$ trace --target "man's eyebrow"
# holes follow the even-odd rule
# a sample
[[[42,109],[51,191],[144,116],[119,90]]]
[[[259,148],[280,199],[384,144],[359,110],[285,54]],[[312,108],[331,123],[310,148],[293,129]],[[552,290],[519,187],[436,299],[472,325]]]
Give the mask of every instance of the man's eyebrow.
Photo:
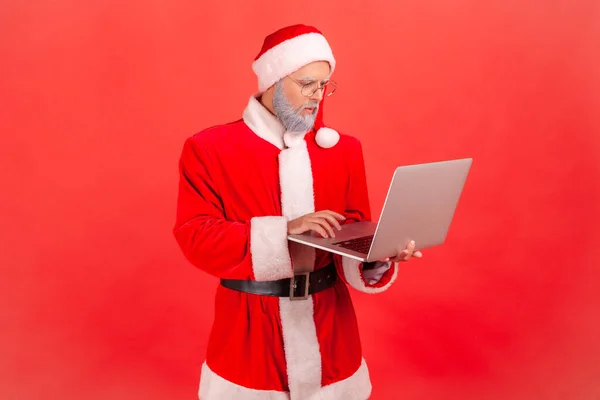
[[[313,77],[306,77],[298,79],[299,81],[308,82],[314,82],[319,81],[315,78]],[[322,82],[326,82],[330,80],[330,78],[328,77],[320,81]]]

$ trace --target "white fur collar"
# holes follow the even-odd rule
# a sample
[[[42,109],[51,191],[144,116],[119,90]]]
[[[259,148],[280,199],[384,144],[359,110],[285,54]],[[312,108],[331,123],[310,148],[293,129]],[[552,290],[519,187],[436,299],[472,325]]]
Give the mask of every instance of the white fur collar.
[[[255,95],[250,97],[248,104],[243,113],[243,119],[247,126],[258,136],[274,145],[281,150],[285,148],[284,141],[284,134],[286,130],[279,120],[266,108],[257,100],[257,96]]]
[[[287,131],[281,122],[266,108],[257,100],[257,95],[252,95],[247,106],[243,113],[243,119],[247,126],[258,136],[274,145],[281,150],[287,147],[293,147],[303,142],[304,136],[309,132],[293,132]]]

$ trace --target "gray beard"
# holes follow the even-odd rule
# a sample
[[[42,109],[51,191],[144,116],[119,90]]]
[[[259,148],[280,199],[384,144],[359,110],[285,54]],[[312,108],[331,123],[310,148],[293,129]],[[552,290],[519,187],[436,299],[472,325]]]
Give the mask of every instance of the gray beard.
[[[273,101],[273,105],[276,115],[287,131],[294,132],[305,132],[313,128],[318,110],[318,103],[312,102],[308,103],[297,109],[294,109],[286,97],[284,93],[281,80],[276,83]],[[315,108],[313,113],[308,115],[301,115],[300,113],[306,108],[311,108]]]

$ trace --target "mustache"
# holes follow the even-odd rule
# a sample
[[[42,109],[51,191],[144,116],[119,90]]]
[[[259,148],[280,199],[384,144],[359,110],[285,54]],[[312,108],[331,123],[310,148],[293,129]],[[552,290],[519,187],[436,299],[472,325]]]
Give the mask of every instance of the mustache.
[[[318,102],[310,102],[298,108],[296,111],[298,113],[308,108],[314,108],[314,113],[318,112],[319,104]]]

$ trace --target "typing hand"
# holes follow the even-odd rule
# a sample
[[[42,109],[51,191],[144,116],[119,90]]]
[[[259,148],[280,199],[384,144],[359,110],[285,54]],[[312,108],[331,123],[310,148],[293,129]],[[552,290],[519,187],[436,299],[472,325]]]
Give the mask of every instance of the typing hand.
[[[334,228],[339,231],[342,227],[338,221],[344,221],[345,217],[342,215],[332,211],[326,210],[308,214],[288,222],[288,234],[301,234],[310,231],[316,232],[324,238],[335,238],[335,233]]]
[[[390,261],[393,262],[408,261],[411,257],[420,258],[424,255],[419,251],[415,251],[415,242],[411,241],[405,249],[400,251],[396,257],[392,257],[381,260],[386,262]]]

